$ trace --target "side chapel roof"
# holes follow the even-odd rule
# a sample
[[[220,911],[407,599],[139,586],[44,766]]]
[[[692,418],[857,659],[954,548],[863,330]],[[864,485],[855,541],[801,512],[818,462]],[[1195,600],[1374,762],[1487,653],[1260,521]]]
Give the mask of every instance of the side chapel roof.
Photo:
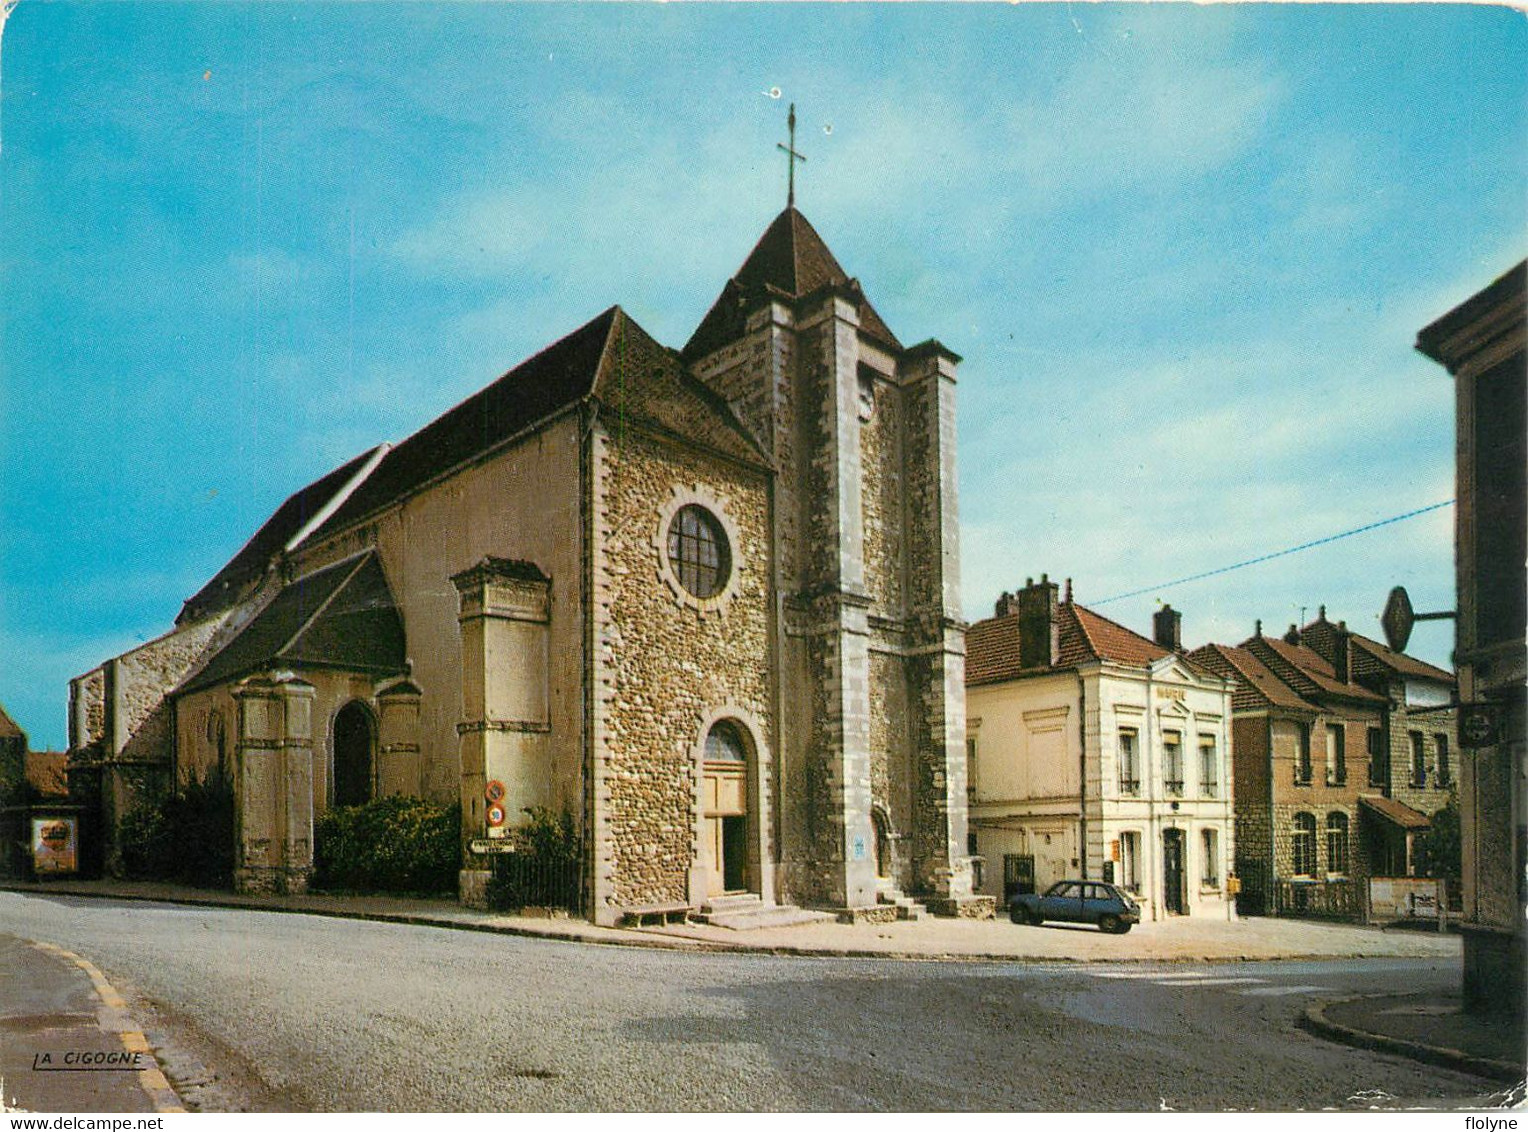
[[[185,602],[176,623],[182,625],[235,606],[245,595],[248,584],[262,576],[275,556],[344,489],[377,451],[372,449],[359,455],[288,497],[240,550],[194,595]]]
[[[402,618],[375,552],[369,552],[316,571],[291,583],[176,691],[181,694],[224,683],[272,666],[327,668],[384,676],[406,672],[405,641]]]

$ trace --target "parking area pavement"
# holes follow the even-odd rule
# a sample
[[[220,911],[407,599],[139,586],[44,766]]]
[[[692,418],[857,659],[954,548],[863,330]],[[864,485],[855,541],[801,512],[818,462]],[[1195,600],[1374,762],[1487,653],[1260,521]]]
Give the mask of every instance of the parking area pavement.
[[[1127,935],[1109,935],[1090,926],[1047,924],[1042,926],[1014,925],[1004,919],[980,921],[937,918],[882,924],[823,923],[739,933],[697,924],[645,929],[644,934],[788,953],[834,953],[956,959],[1025,959],[1059,961],[1208,961],[1362,957],[1388,957],[1458,959],[1461,945],[1457,936],[1304,921],[1261,918],[1232,921],[1180,918],[1137,925]]]

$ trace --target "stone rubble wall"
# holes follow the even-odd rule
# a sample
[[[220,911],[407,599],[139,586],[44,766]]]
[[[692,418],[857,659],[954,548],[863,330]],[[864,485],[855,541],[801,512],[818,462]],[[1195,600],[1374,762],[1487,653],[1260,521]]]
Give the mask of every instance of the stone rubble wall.
[[[597,648],[610,685],[602,748],[610,844],[596,848],[601,857],[609,856],[610,899],[620,907],[689,899],[689,874],[697,859],[698,750],[705,720],[719,709],[734,705],[762,724],[764,733],[755,737],[766,760],[775,747],[770,674],[768,493],[765,475],[612,425],[607,440],[607,526],[604,570],[610,581],[608,625]],[[738,577],[736,592],[720,611],[703,611],[680,602],[663,580],[657,528],[676,488],[717,499],[738,533],[731,564]],[[764,798],[761,813],[770,813],[773,800]]]

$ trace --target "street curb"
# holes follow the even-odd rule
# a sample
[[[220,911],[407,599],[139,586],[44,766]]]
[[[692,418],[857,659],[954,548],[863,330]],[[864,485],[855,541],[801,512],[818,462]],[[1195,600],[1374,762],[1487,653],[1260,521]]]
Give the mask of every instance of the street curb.
[[[0,892],[116,900],[284,914],[299,914],[350,920],[402,924],[599,946],[626,947],[697,953],[741,954],[824,959],[872,959],[914,962],[1023,963],[1084,966],[1091,964],[1160,964],[1320,961],[1397,958],[1392,954],[1363,952],[1329,953],[1292,953],[1273,956],[1188,954],[1163,957],[1135,956],[1061,956],[974,952],[937,953],[856,948],[820,948],[785,945],[757,945],[669,936],[606,938],[542,930],[521,925],[463,921],[424,914],[255,904],[215,896],[155,895],[43,887],[33,884],[0,883]],[[646,929],[616,929],[636,933]]]
[[[156,1055],[141,1030],[134,1028],[107,1030],[102,1026],[102,1033],[114,1033],[127,1053],[146,1055],[152,1060],[152,1066],[136,1071],[137,1083],[150,1100],[156,1113],[187,1113],[178,1095],[167,1079]],[[106,1010],[117,1014],[128,1028],[136,1025],[128,1013],[126,1001],[94,964],[71,951],[45,941],[27,940],[32,946],[74,965],[87,975],[97,996]]]
[[[1474,1056],[1462,1051],[1369,1032],[1333,1022],[1324,1015],[1328,1007],[1377,998],[1416,997],[1421,995],[1400,996],[1391,992],[1356,996],[1311,1004],[1297,1021],[1301,1027],[1322,1037],[1355,1047],[1396,1054],[1427,1063],[1494,1079],[1510,1084],[1518,1084],[1525,1079],[1525,1067],[1494,1059]]]

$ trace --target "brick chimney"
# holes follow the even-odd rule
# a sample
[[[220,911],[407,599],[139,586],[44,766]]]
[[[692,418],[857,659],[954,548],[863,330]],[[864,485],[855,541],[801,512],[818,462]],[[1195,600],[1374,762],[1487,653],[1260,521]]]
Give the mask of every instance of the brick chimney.
[[[1174,610],[1169,602],[1153,615],[1154,640],[1160,646],[1174,652],[1182,652],[1181,629],[1182,612]]]
[[[1054,666],[1058,652],[1058,586],[1042,574],[1039,584],[1028,578],[1025,588],[1016,595],[1019,621],[1021,665],[1025,668]]]
[[[1347,628],[1345,621],[1339,621],[1332,635],[1332,659],[1337,679],[1344,683],[1352,683],[1350,632]]]
[[[1283,638],[1286,643],[1297,646],[1301,644],[1301,634],[1299,626],[1292,623]]]
[[[999,618],[1016,615],[1018,611],[1018,604],[1016,596],[1010,592],[1004,591],[995,604],[994,615]]]

